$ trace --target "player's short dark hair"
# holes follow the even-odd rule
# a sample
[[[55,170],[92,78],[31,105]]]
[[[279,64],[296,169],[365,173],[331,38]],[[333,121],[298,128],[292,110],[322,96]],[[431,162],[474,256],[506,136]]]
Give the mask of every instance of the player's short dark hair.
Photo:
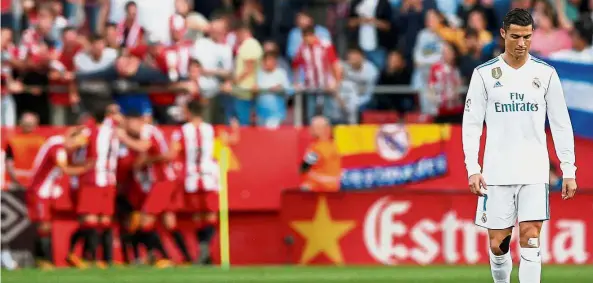
[[[307,10],[306,8],[301,10],[298,12],[298,16],[299,15],[305,16],[313,20],[313,18],[311,14],[308,9]]]
[[[199,99],[193,99],[189,101],[188,101],[186,105],[187,108],[191,115],[196,116],[201,116],[204,108],[202,104]]]
[[[305,36],[309,35],[313,35],[315,34],[315,30],[313,26],[309,26],[311,27],[307,27],[302,30],[302,35]]]
[[[514,8],[506,14],[503,20],[503,28],[506,32],[510,26],[511,25],[516,25],[524,27],[531,25],[532,27],[534,22],[531,15],[528,10],[518,8]]]
[[[137,7],[137,3],[134,1],[128,1],[125,6],[125,10],[127,11],[130,7],[135,6],[133,7]]]

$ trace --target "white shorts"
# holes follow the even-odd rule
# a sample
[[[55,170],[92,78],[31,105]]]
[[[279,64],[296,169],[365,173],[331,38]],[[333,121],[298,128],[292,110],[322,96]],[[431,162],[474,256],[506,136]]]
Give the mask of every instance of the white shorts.
[[[549,184],[530,184],[528,185],[510,185],[488,186],[486,195],[479,197],[478,202],[475,220],[476,225],[489,229],[504,229],[512,227],[518,222],[531,221],[543,221],[548,220],[550,216],[549,201]]]

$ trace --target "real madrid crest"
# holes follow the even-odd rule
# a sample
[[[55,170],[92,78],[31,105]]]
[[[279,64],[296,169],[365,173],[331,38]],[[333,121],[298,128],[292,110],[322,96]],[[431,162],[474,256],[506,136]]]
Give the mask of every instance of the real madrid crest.
[[[481,220],[484,224],[485,223],[487,222],[487,218],[486,213],[483,213],[482,218],[481,216]]]
[[[537,77],[533,79],[532,86],[537,89],[539,89],[541,87],[541,83],[539,79],[539,77],[538,79]]]
[[[494,79],[498,79],[502,76],[502,72],[500,67],[496,67],[491,70],[492,76]]]

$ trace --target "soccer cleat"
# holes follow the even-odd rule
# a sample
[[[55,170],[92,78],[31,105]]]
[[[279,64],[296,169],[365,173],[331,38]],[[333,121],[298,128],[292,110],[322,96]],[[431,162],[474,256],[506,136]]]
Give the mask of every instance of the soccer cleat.
[[[88,268],[88,264],[83,260],[74,254],[69,254],[66,259],[69,264],[79,269],[86,269]]]
[[[45,271],[49,271],[54,269],[54,265],[50,262],[46,260],[41,260],[37,261],[37,267],[42,270]]]
[[[96,261],[95,264],[96,267],[100,269],[106,269],[108,268],[108,264],[106,262],[102,261]]]
[[[168,268],[173,266],[173,264],[170,260],[166,259],[159,259],[161,260],[157,260],[154,265],[156,268],[161,269]]]

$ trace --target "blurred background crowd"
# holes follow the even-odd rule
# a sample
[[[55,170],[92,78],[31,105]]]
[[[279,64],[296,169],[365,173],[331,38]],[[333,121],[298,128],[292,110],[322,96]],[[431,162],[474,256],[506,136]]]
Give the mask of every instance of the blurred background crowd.
[[[157,124],[174,124],[179,122],[179,105],[191,97],[199,97],[207,107],[204,119],[213,123],[226,123],[234,117],[243,125],[254,125],[275,128],[281,125],[306,123],[312,115],[323,114],[334,123],[394,122],[400,119],[416,122],[459,122],[463,112],[464,86],[468,84],[473,68],[505,51],[499,32],[504,14],[511,8],[524,8],[532,11],[536,26],[532,41],[532,54],[543,58],[593,64],[593,0],[135,0],[2,0],[2,124],[11,127],[22,113],[36,113],[41,124],[60,125],[73,124],[86,112],[116,100],[124,113],[139,112]]]

